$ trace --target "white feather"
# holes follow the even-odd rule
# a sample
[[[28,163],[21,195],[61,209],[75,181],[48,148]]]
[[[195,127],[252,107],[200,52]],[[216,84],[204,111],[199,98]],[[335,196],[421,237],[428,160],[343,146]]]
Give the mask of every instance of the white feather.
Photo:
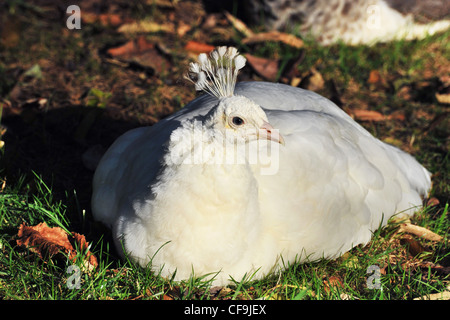
[[[94,217],[111,227],[118,247],[145,267],[149,262],[154,270],[169,278],[176,270],[175,280],[185,279],[192,275],[212,274],[216,284],[226,284],[230,277],[239,280],[254,273],[257,279],[279,268],[281,255],[285,263],[336,257],[355,246],[369,242],[373,231],[397,213],[412,214],[421,203],[431,186],[430,175],[413,157],[376,139],[330,101],[312,92],[280,84],[260,82],[244,82],[237,85],[233,96],[219,99],[210,95],[201,96],[173,115],[150,127],[136,129],[123,135],[109,149],[101,161],[94,177],[92,205]],[[242,116],[247,126],[267,129],[267,122],[280,131],[286,146],[265,139],[281,140],[280,136],[267,136],[263,139],[234,127],[229,121],[236,114]],[[262,161],[249,161],[248,149],[264,153],[270,151],[277,156],[277,168],[272,174],[264,174]],[[232,150],[235,162],[218,161],[214,154]],[[231,129],[233,140],[226,137]]]

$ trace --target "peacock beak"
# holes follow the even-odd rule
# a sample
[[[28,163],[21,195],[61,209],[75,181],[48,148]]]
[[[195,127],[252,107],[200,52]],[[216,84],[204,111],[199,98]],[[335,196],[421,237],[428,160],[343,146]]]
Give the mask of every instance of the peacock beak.
[[[283,136],[280,134],[278,129],[274,129],[272,125],[268,122],[264,121],[262,126],[260,127],[258,137],[260,139],[265,139],[280,143],[284,146],[285,142]]]

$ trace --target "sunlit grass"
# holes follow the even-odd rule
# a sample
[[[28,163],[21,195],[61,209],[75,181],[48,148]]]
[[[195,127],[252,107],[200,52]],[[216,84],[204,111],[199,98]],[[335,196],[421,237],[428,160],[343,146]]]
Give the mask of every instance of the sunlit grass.
[[[400,123],[362,124],[379,137],[390,137],[399,140],[400,147],[407,146],[413,134],[415,138],[411,147],[415,157],[434,174],[431,196],[439,199],[441,203],[435,206],[425,206],[411,221],[444,237],[444,241],[438,243],[417,239],[425,249],[419,256],[412,256],[408,251],[408,244],[401,243],[395,223],[376,231],[372,241],[364,247],[358,246],[339,259],[287,265],[284,271],[258,281],[235,279],[235,283],[227,288],[213,288],[211,283],[202,279],[191,279],[181,282],[165,279],[127,259],[118,258],[115,248],[102,228],[92,220],[89,207],[81,207],[76,195],[86,190],[58,190],[58,197],[50,182],[41,177],[39,172],[20,174],[10,172],[13,158],[0,158],[0,183],[7,176],[6,181],[0,192],[0,299],[261,299],[272,300],[379,299],[412,299],[443,291],[449,284],[449,275],[438,267],[450,265],[448,234],[450,227],[448,205],[450,190],[448,147],[449,123],[438,119],[448,111],[431,98],[425,101],[408,101],[396,95],[402,86],[424,80],[424,72],[435,59],[449,52],[449,32],[420,41],[401,41],[371,46],[347,46],[343,44],[323,47],[310,40],[305,41],[303,57],[298,67],[301,75],[313,67],[318,69],[328,84],[332,82],[342,95],[352,89],[353,98],[352,103],[365,102],[374,110],[386,108],[407,110],[407,114],[419,109],[430,113],[436,121],[430,130],[430,120],[412,118]],[[24,67],[34,64],[39,59],[52,61],[57,68],[72,63],[83,66],[73,70],[73,87],[85,86],[87,94],[93,83],[107,79],[113,88],[121,71],[117,66],[105,63],[89,52],[96,52],[106,45],[126,40],[124,36],[103,30],[97,25],[84,27],[79,35],[66,34],[61,38],[53,37],[55,31],[48,23],[40,23],[41,29],[31,28],[28,38],[1,55],[5,62],[0,62],[0,95],[7,94],[14,85],[6,69],[20,53]],[[98,259],[99,265],[95,270],[85,271],[80,261],[80,288],[69,288],[68,281],[73,274],[67,272],[72,262],[61,256],[44,261],[26,248],[17,246],[16,239],[18,229],[22,223],[32,226],[41,222],[66,230],[85,233],[91,245],[90,250]],[[251,46],[240,44],[240,37],[234,37],[241,51],[280,60],[280,74],[289,61],[297,57],[300,51],[278,43],[267,43]],[[130,105],[139,99],[139,113],[162,100],[157,88],[165,83],[159,79],[147,86],[144,81],[145,93],[126,96],[127,91],[113,91],[113,98],[120,96],[121,104]],[[372,70],[378,70],[390,85],[380,88],[372,88],[367,80]],[[380,268],[380,288],[370,288],[371,266]],[[134,15],[141,17],[154,14],[154,9],[136,5]],[[178,96],[173,99],[178,107],[188,102]],[[28,25],[39,19],[22,22]],[[361,90],[353,90],[355,82]],[[369,94],[375,95],[367,103]],[[176,57],[175,62],[184,60]]]
[[[30,188],[22,185],[20,189],[8,187],[0,194],[0,295],[5,299],[195,299],[264,299],[268,300],[303,299],[311,300],[334,299],[410,299],[444,291],[449,282],[448,276],[440,276],[437,269],[432,267],[450,259],[447,243],[428,243],[429,253],[426,260],[408,255],[406,246],[399,244],[395,237],[396,226],[392,224],[385,228],[377,230],[372,241],[364,247],[356,247],[341,258],[300,264],[286,265],[286,270],[257,281],[239,281],[227,288],[214,289],[209,281],[198,279],[191,279],[180,283],[159,277],[148,268],[143,268],[126,259],[121,261],[116,257],[111,244],[102,238],[94,240],[90,249],[98,258],[100,266],[91,271],[84,270],[82,263],[78,265],[81,271],[80,288],[70,288],[68,281],[73,274],[67,271],[72,262],[60,257],[43,261],[35,254],[22,247],[18,247],[15,242],[15,234],[21,222],[31,225],[44,221],[51,225],[71,229],[70,222],[64,219],[64,213],[69,209],[62,202],[51,200],[51,191],[42,180],[36,177],[34,191],[22,192]],[[419,213],[415,222],[448,239],[449,222],[448,217],[448,205],[444,209],[426,208]],[[368,273],[370,265],[383,270],[380,280],[381,288],[371,288],[370,283],[373,272]]]

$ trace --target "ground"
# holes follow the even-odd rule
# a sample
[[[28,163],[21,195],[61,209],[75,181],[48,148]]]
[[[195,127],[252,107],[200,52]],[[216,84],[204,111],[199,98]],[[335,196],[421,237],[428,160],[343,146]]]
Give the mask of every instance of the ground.
[[[74,1],[81,9],[81,29],[67,27],[67,1],[10,1],[0,4],[0,108],[1,112],[0,211],[0,299],[61,297],[117,299],[241,298],[305,299],[350,298],[411,299],[444,291],[449,281],[448,219],[449,183],[449,99],[450,93],[449,32],[422,40],[355,47],[338,44],[324,48],[311,39],[289,38],[286,34],[267,35],[261,26],[243,26],[231,17],[239,14],[239,6],[229,7],[231,15],[205,8],[201,1],[107,1]],[[182,78],[188,64],[199,53],[218,45],[234,45],[247,56],[249,63],[238,80],[261,80],[282,82],[316,91],[335,102],[377,137],[410,152],[433,173],[433,189],[428,200],[413,222],[442,236],[444,240],[432,241],[398,232],[398,225],[392,225],[376,234],[375,240],[363,248],[356,248],[342,259],[292,266],[282,276],[255,283],[238,284],[230,288],[210,288],[199,280],[186,284],[173,284],[116,257],[106,229],[92,219],[90,208],[91,184],[96,159],[120,135],[133,127],[150,125],[181,108],[196,96],[192,85]],[[67,290],[64,285],[66,276],[60,257],[43,263],[35,254],[16,244],[19,224],[33,225],[44,221],[51,226],[59,226],[86,236],[100,262],[97,270],[84,273],[91,289]],[[366,271],[371,264],[379,266],[385,290],[367,290]],[[250,33],[260,35],[260,40],[250,40]]]

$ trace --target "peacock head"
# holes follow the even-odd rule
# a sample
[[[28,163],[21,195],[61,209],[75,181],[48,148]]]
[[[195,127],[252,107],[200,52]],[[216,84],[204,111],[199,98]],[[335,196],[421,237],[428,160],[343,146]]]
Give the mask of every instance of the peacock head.
[[[273,128],[269,122],[266,114],[262,108],[253,101],[243,96],[236,95],[236,96],[221,98],[217,107],[211,119],[214,123],[215,128],[225,132],[227,136],[248,142],[259,139],[265,139],[274,141],[284,145],[284,140],[277,130]]]
[[[218,47],[209,54],[209,56],[204,53],[200,54],[197,62],[191,63],[189,71],[185,77],[195,84],[196,90],[205,92],[218,98],[219,102],[208,121],[208,126],[214,126],[214,129],[220,130],[228,136],[246,141],[250,141],[260,139],[265,139],[274,141],[284,145],[284,140],[277,130],[273,128],[269,122],[266,114],[260,106],[246,97],[238,95],[234,95],[234,90],[239,70],[244,67],[246,60],[243,56],[239,54],[236,48],[230,47]]]

